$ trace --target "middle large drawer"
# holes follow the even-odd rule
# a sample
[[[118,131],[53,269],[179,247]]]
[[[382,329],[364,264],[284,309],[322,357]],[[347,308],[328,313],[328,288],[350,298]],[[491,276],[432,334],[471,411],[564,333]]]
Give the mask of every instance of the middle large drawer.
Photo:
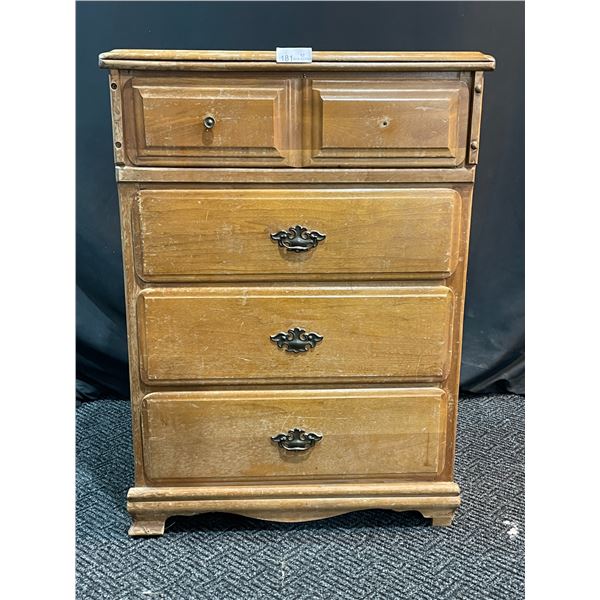
[[[450,345],[454,299],[452,291],[444,286],[331,286],[284,287],[276,286],[252,287],[150,288],[140,292],[137,311],[140,353],[140,368],[142,380],[151,385],[170,384],[204,385],[215,384],[364,382],[441,381],[447,376],[451,350]]]
[[[137,229],[135,259],[137,275],[146,282],[245,281],[362,280],[448,277],[457,266],[461,197],[453,188],[352,189],[315,189],[281,188],[259,189],[144,189],[139,192],[134,208],[134,225]]]

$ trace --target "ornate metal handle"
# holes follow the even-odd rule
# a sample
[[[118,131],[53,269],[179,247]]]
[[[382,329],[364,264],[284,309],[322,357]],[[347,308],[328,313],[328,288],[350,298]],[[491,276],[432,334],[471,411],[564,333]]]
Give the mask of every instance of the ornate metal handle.
[[[323,340],[323,336],[313,332],[307,333],[303,328],[295,327],[285,332],[280,332],[270,337],[271,341],[277,344],[278,348],[284,348],[286,352],[292,352],[294,353],[305,352],[314,347]]]
[[[203,120],[203,123],[206,129],[212,129],[215,125],[216,121],[214,117],[209,115],[210,116],[206,116]]]
[[[326,235],[322,234],[317,231],[309,231],[307,228],[300,225],[296,225],[286,230],[282,230],[276,233],[270,234],[271,239],[277,242],[280,247],[285,247],[288,251],[299,252],[304,252],[316,247],[319,242],[326,239]]]
[[[271,440],[279,445],[279,447],[289,451],[305,451],[309,449],[322,439],[322,435],[312,432],[307,433],[303,429],[295,428],[289,430],[287,434],[281,433],[275,436],[271,437]]]

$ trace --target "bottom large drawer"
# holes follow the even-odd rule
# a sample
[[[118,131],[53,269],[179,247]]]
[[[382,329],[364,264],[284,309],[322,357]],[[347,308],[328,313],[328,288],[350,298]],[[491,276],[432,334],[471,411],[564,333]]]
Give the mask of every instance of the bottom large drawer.
[[[151,393],[144,398],[142,408],[142,431],[144,470],[149,483],[264,480],[388,478],[422,475],[432,476],[442,471],[445,455],[447,404],[445,392],[437,388],[415,388],[411,389],[290,390],[246,391],[169,392]]]

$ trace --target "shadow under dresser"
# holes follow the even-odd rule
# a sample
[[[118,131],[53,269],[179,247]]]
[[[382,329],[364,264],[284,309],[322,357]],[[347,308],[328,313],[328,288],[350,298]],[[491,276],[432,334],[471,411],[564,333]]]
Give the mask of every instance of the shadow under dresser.
[[[472,193],[478,154],[484,71],[495,68],[494,58],[477,52],[314,52],[311,63],[278,63],[274,52],[115,50],[100,55],[100,65],[110,70],[109,81],[124,260],[136,485],[129,490],[130,535],[161,535],[168,516],[224,511],[275,521],[307,521],[364,509],[417,510],[437,525],[449,525],[461,500],[453,475],[463,313]]]

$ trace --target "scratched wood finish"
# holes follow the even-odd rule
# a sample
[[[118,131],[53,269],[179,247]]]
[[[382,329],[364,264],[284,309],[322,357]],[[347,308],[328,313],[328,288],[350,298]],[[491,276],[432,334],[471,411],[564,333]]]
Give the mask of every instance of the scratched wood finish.
[[[495,69],[495,58],[479,52],[327,52],[317,51],[313,52],[313,62],[309,64],[295,64],[275,63],[275,51],[249,51],[135,50],[121,49],[100,54],[99,63],[100,67],[124,70],[134,69],[184,72],[196,71],[247,72],[298,71],[302,72],[321,71],[343,72],[347,71],[410,72],[483,71]]]
[[[147,479],[154,483],[253,480],[283,480],[381,478],[437,473],[443,461],[446,419],[445,393],[441,389],[418,388],[401,390],[327,390],[295,389],[285,393],[245,391],[229,392],[190,392],[154,393],[144,397],[142,418],[144,462]],[[271,438],[294,428],[317,433],[323,438],[307,451],[289,452],[279,447]]]
[[[454,167],[465,163],[469,114],[469,86],[466,79],[457,79],[453,73],[444,78],[400,75],[385,78],[363,77],[354,79],[339,75],[328,79],[308,78],[293,74],[280,78],[257,75],[253,77],[220,77],[189,73],[175,77],[140,74],[123,77],[113,97],[115,104],[120,93],[124,110],[125,152],[131,165],[150,166],[317,167],[321,166],[382,167]],[[214,119],[211,129],[205,126],[205,118]]]
[[[305,279],[402,279],[404,275],[444,277],[452,273],[457,264],[459,220],[461,199],[457,191],[443,188],[386,190],[304,189],[267,189],[248,190],[241,188],[208,190],[170,189],[143,189],[139,194],[136,210],[138,233],[137,274],[144,281],[264,280],[276,278],[297,281]],[[299,252],[282,247],[270,236],[297,225],[327,236],[313,248]]]
[[[477,61],[451,62],[431,62],[427,61],[399,63],[395,62],[314,62],[310,65],[304,64],[253,62],[188,61],[184,64],[178,61],[140,60],[114,60],[108,59],[101,61],[101,66],[105,68],[124,70],[159,71],[164,73],[175,72],[200,72],[205,73],[226,71],[231,73],[246,72],[297,72],[301,73],[337,71],[342,72],[375,72],[379,73],[398,72],[464,72],[494,69],[493,63]]]
[[[273,52],[117,50],[100,56],[101,66],[111,69],[109,79],[113,126],[113,142],[120,203],[130,367],[135,484],[128,492],[127,508],[134,520],[129,535],[161,535],[167,516],[223,511],[283,522],[311,520],[363,509],[418,510],[435,525],[449,525],[461,499],[453,475],[462,331],[473,183],[480,150],[483,72],[496,68],[494,58],[480,53],[358,53],[315,52],[312,65],[275,64]],[[289,260],[272,241],[263,249],[253,236],[298,215],[329,233],[351,228],[361,235],[356,247],[337,233],[330,234],[302,261]],[[300,420],[324,431],[346,451],[335,455],[334,444],[315,446],[301,462],[277,455],[257,432],[268,425],[296,427]],[[300,315],[308,330],[316,323],[328,333],[314,349],[294,356],[263,340],[257,356],[256,334],[268,325],[267,337],[293,323]],[[246,118],[238,130],[219,131],[218,143],[206,144],[194,136],[198,124],[197,101],[219,111],[221,125],[238,115]],[[233,453],[227,421],[238,431],[249,428],[253,443],[243,459]],[[423,102],[412,106],[408,89],[422,90]],[[341,119],[344,110],[361,132],[356,135]],[[147,119],[144,111],[166,91]],[[215,433],[220,443],[210,447],[206,435]],[[349,332],[357,344],[339,342]],[[271,93],[268,111],[260,94]],[[332,346],[338,362],[325,358]],[[262,126],[252,131],[254,116]],[[345,262],[334,249],[343,247]],[[276,269],[279,260],[291,270]]]
[[[131,163],[135,165],[170,165],[197,166],[210,165],[271,166],[290,165],[293,157],[294,131],[297,126],[294,110],[296,80],[290,79],[233,79],[221,80],[198,78],[165,79],[136,77],[128,80],[123,87],[123,100],[132,119],[126,120],[127,150]],[[213,126],[209,129],[205,124],[205,119],[213,119]]]
[[[463,168],[429,169],[404,169],[381,168],[374,169],[356,168],[342,170],[329,168],[315,169],[311,168],[289,169],[265,168],[261,169],[243,168],[171,168],[116,166],[116,178],[119,183],[132,182],[141,183],[148,182],[185,184],[189,183],[252,184],[292,184],[296,183],[313,184],[335,184],[338,188],[344,185],[354,187],[358,184],[395,184],[410,183],[421,184],[429,182],[438,185],[445,182],[449,183],[474,182],[475,170],[472,166],[467,165]]]
[[[445,287],[355,287],[306,287],[203,288],[149,289],[140,294],[138,304],[138,327],[142,351],[141,376],[146,383],[204,383],[313,381],[376,380],[440,381],[447,375],[453,298],[452,291]],[[323,340],[307,352],[295,353],[278,348],[270,337],[296,327],[323,336]]]
[[[233,512],[259,519],[286,522],[307,521],[335,516],[349,511],[382,508],[398,511],[418,511],[432,520],[433,525],[449,525],[455,510],[460,504],[459,488],[455,483],[439,481],[423,482],[403,481],[379,483],[364,481],[360,483],[312,484],[275,484],[267,483],[235,485],[168,486],[136,487],[130,489],[127,496],[127,507],[134,520],[129,535],[140,536],[161,535],[164,531],[165,519],[171,515],[193,515],[198,513],[220,511]]]
[[[464,162],[468,121],[469,89],[464,81],[424,80],[327,80],[313,79],[305,85],[304,126],[304,163],[313,166],[354,166],[441,167],[456,166]]]
[[[313,62],[370,62],[375,63],[388,62],[412,64],[416,62],[452,63],[475,62],[482,63],[482,70],[494,68],[495,62],[494,57],[478,52],[463,51],[451,52],[388,52],[318,51],[312,53]],[[223,61],[227,62],[236,61],[252,61],[265,62],[265,67],[271,66],[276,57],[276,51],[191,50],[147,49],[116,49],[108,52],[101,53],[99,57],[100,61],[109,60],[156,60],[179,61],[181,69],[185,68],[185,61]],[[310,68],[305,63],[304,68]]]
[[[474,74],[473,89],[472,112],[471,128],[469,140],[469,158],[468,162],[472,164],[477,164],[478,160],[479,143],[482,108],[484,79],[483,72],[477,72]]]

